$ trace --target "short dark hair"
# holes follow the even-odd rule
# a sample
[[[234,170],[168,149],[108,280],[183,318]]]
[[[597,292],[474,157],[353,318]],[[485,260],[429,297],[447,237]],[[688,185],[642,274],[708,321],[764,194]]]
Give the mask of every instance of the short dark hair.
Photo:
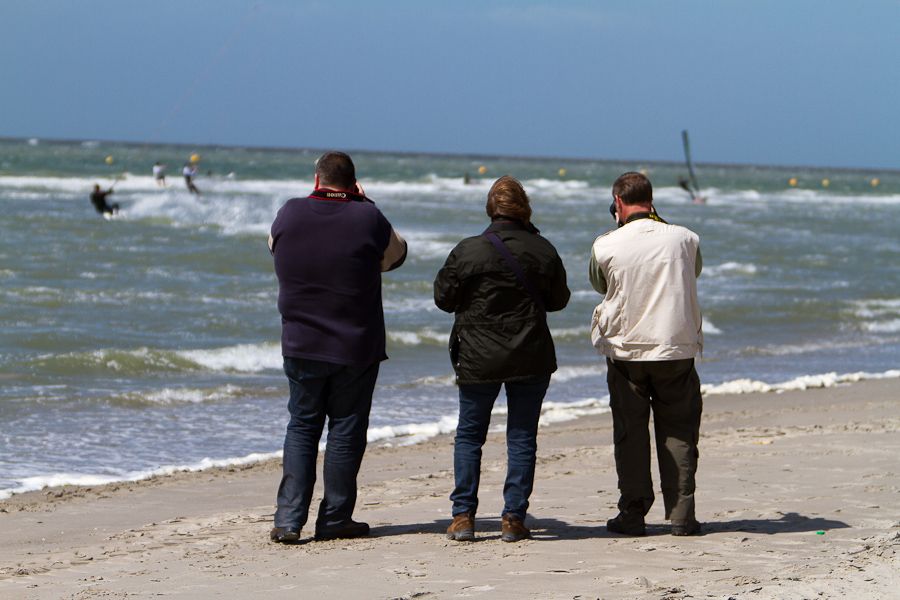
[[[529,223],[532,212],[528,196],[520,182],[509,175],[505,175],[496,180],[489,191],[486,206],[486,212],[490,218],[505,217]]]
[[[622,199],[623,203],[627,205],[636,205],[651,204],[653,200],[652,186],[650,181],[644,174],[637,172],[626,172],[617,178],[613,185],[612,191],[613,196],[617,196]]]
[[[356,183],[355,167],[352,160],[348,154],[337,151],[328,151],[321,156],[316,162],[316,167],[315,172],[319,179],[320,185],[327,186],[332,186],[341,189],[351,189]]]

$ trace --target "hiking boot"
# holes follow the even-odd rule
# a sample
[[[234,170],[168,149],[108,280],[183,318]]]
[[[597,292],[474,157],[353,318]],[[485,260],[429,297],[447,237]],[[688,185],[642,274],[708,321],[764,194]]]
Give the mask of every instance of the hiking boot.
[[[299,529],[284,527],[274,527],[270,533],[270,540],[279,543],[296,543],[300,538],[300,531]]]
[[[524,525],[523,520],[518,517],[511,514],[504,514],[502,517],[502,525],[501,540],[505,542],[516,542],[530,537],[530,531]]]
[[[607,530],[614,533],[632,536],[643,536],[647,533],[643,518],[639,518],[627,517],[621,513],[614,518],[607,521]]]
[[[461,513],[454,516],[452,522],[446,532],[447,538],[456,541],[475,541],[474,522],[474,514],[470,513]]]
[[[342,538],[355,538],[369,535],[370,528],[368,524],[363,522],[357,522],[349,519],[346,521],[338,524],[327,526],[316,526],[315,539],[321,541]]]
[[[681,522],[672,522],[672,535],[677,536],[688,536],[699,535],[701,532],[701,524],[694,519]]]

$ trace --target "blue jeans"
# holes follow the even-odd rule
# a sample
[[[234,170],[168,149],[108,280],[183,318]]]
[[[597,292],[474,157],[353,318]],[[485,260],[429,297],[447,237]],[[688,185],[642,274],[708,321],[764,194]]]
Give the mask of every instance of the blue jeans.
[[[474,515],[477,511],[482,451],[489,427],[492,408],[502,385],[506,387],[508,409],[507,428],[507,444],[508,466],[503,492],[504,502],[503,514],[510,514],[524,520],[533,488],[537,446],[536,439],[542,402],[549,385],[550,375],[544,375],[525,380],[505,383],[459,384],[460,409],[454,449],[455,488],[450,497],[453,503],[452,512],[454,516],[467,512]]]
[[[379,368],[379,362],[363,367],[349,366],[313,360],[284,357],[284,369],[289,381],[290,395],[288,406],[290,417],[284,442],[283,475],[278,491],[274,523],[275,527],[301,528],[305,525],[316,479],[316,463],[319,444],[327,416],[328,428],[323,472],[324,484],[324,497],[320,505],[316,522],[317,528],[344,523],[351,518],[357,498],[357,476],[366,446],[368,422],[373,392]]]

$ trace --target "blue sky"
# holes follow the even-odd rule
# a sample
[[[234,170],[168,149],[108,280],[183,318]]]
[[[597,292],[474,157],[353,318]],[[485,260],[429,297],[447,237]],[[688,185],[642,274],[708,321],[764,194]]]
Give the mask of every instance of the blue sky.
[[[140,141],[655,160],[680,160],[680,129],[689,128],[696,162],[900,168],[900,0],[855,2],[738,0],[678,1],[432,1],[172,0],[3,0],[0,4],[0,136]]]

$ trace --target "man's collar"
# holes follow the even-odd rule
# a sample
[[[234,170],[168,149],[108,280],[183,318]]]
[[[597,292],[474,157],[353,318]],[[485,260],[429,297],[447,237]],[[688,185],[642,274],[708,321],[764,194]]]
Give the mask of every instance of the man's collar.
[[[649,219],[663,223],[667,223],[654,212],[648,211],[642,211],[640,212],[633,213],[626,219],[625,224],[641,219]]]
[[[354,191],[334,189],[321,187],[310,193],[310,198],[321,200],[326,200],[342,202],[359,201],[365,201],[372,202],[368,198]]]

